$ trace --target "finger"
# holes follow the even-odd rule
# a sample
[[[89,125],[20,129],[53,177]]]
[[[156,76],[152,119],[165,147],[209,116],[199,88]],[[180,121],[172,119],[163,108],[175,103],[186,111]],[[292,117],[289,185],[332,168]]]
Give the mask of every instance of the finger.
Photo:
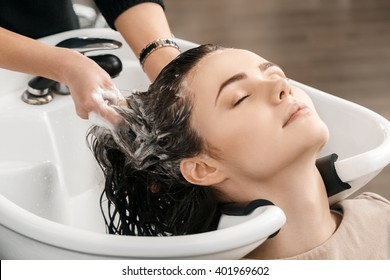
[[[119,90],[115,87],[111,89],[105,89],[101,91],[101,95],[103,99],[109,101],[111,105],[112,104],[117,105],[122,103],[125,98],[124,97]]]
[[[104,118],[106,120],[113,125],[117,127],[123,124],[124,122],[124,120],[122,116],[111,107],[108,105],[104,103],[99,106],[98,114]]]
[[[88,119],[88,112],[84,110],[77,107],[76,108],[76,114],[82,119]]]

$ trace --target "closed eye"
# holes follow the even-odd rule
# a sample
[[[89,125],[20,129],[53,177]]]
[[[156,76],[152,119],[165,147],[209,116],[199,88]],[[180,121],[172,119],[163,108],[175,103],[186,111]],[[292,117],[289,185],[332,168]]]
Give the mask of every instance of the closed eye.
[[[251,95],[246,95],[242,97],[232,106],[234,107],[238,106],[240,103],[250,96]]]

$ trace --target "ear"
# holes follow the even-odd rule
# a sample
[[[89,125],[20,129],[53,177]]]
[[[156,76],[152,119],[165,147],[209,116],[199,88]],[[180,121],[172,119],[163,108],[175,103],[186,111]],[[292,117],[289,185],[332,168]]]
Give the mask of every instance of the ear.
[[[227,179],[227,176],[221,170],[218,166],[217,162],[207,156],[200,155],[190,158],[186,158],[181,161],[180,166],[181,172],[184,178],[189,182],[193,184],[205,186],[210,186],[218,184]]]

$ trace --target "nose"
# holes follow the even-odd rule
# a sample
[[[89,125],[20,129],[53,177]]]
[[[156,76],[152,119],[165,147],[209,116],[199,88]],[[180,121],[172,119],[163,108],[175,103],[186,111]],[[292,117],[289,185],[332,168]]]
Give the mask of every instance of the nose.
[[[292,96],[292,89],[289,83],[287,78],[279,78],[275,79],[271,79],[267,80],[259,79],[259,83],[256,84],[256,90],[253,91],[260,93],[256,95],[268,103],[272,103],[273,105],[277,105],[281,103],[286,100],[290,96]]]
[[[288,96],[292,95],[291,87],[287,79],[283,78],[278,79],[270,80],[268,82],[268,89],[266,90],[268,93],[267,95],[271,103],[278,104],[284,101]]]
[[[275,94],[274,94],[277,99],[282,100],[288,96],[291,95],[291,87],[286,78],[282,79],[278,79],[274,81],[276,81],[275,90]]]

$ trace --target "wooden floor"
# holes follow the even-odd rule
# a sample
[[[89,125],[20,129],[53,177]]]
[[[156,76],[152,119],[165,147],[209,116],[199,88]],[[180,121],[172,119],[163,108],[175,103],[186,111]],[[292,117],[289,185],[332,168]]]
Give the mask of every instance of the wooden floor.
[[[289,77],[296,80],[367,107],[390,119],[390,0],[262,0],[214,0],[210,1],[188,0],[165,0],[167,16],[175,36],[199,43],[215,43],[225,46],[249,49],[282,66]],[[372,190],[390,198],[390,167],[387,167],[372,181],[363,190]]]

